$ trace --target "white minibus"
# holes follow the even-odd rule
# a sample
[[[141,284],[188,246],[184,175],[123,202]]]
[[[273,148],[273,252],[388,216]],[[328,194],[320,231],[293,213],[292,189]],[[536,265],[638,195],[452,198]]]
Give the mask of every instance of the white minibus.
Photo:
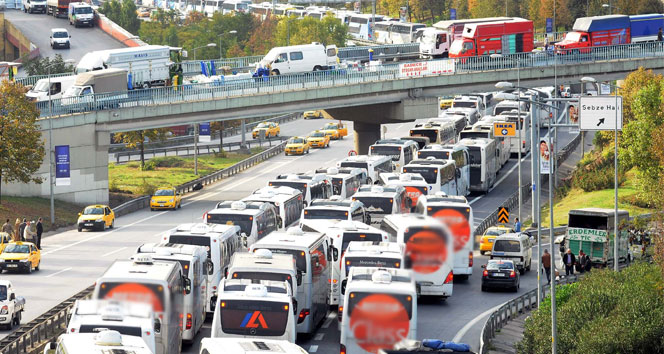
[[[363,185],[359,190],[352,198],[355,201],[363,202],[362,203],[369,214],[371,218],[371,224],[379,225],[385,215],[404,213],[410,213],[411,203],[404,187],[396,186]]]
[[[461,139],[458,144],[468,147],[468,151],[470,170],[470,191],[474,191],[488,193],[489,189],[493,186],[496,180],[497,170],[497,156],[495,139],[478,138],[476,139]]]
[[[204,214],[204,221],[208,224],[217,224],[236,225],[240,226],[241,231],[246,242],[245,248],[249,246],[268,234],[278,229],[281,222],[277,208],[270,203],[259,202],[227,201],[218,203],[215,209],[210,210]]]
[[[492,248],[490,259],[497,259],[512,260],[522,275],[531,270],[532,262],[532,246],[531,241],[528,235],[524,233],[506,233],[495,238]]]
[[[368,155],[358,155],[354,156],[349,156],[338,162],[336,166],[343,168],[358,168],[366,170],[367,178],[364,184],[372,184],[377,182],[379,178],[379,174],[385,172],[392,172],[392,161],[389,156],[375,155],[372,156]]]
[[[460,144],[453,145],[431,145],[422,150],[418,151],[418,159],[425,159],[431,157],[442,160],[449,160],[454,161],[456,170],[457,195],[466,196],[470,194],[470,173],[468,148]]]
[[[407,140],[391,139],[377,140],[373,145],[370,146],[368,154],[371,155],[382,155],[391,157],[397,171],[401,169],[401,167],[407,164],[411,161],[416,158],[418,147],[416,142]]]
[[[445,111],[440,117],[434,118],[430,118],[427,122],[438,123],[451,123],[454,125],[456,137],[466,126],[468,121],[465,114],[456,114],[451,112]]]
[[[380,181],[382,185],[390,187],[391,186],[401,186],[406,189],[406,193],[411,202],[409,208],[412,210],[415,206],[420,196],[429,194],[429,189],[428,184],[424,178],[418,173],[380,173]]]
[[[303,209],[303,197],[300,190],[284,186],[279,187],[275,186],[267,186],[254,191],[254,193],[242,199],[245,202],[266,202],[272,204],[278,210],[281,221],[280,229],[284,230],[293,224],[299,221],[300,215]]]
[[[425,179],[428,184],[429,193],[443,192],[450,195],[458,195],[457,184],[457,178],[455,162],[450,160],[440,160],[432,157],[428,157],[425,159],[417,159],[412,161],[401,169],[403,173],[415,173],[419,174]]]
[[[325,174],[306,174],[298,173],[296,174],[286,174],[277,176],[277,180],[272,180],[268,182],[268,186],[284,186],[298,189],[303,194],[305,207],[310,204],[312,200],[319,199],[329,199],[333,194],[332,185]]]

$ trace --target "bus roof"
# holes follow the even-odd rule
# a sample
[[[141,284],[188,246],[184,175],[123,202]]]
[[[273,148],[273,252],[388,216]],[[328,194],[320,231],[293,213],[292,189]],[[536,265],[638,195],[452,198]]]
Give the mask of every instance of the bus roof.
[[[285,202],[291,200],[291,199],[300,197],[301,199],[302,193],[298,190],[290,187],[284,186],[267,186],[256,190],[255,189],[254,193],[242,199],[242,201],[247,202]]]
[[[441,227],[443,226],[441,222],[437,219],[428,216],[417,214],[389,214],[384,216],[383,222],[388,221],[397,227],[403,229],[416,226]]]
[[[170,257],[174,257],[174,259],[187,259],[196,255],[205,255],[207,258],[207,252],[205,248],[206,247],[193,245],[172,243],[146,243],[138,248],[137,253],[150,253],[159,254],[159,257],[165,256]]]
[[[348,277],[348,283],[346,293],[353,291],[369,291],[376,292],[377,290],[397,293],[416,293],[415,282],[409,270],[392,268],[355,267],[351,267]]]
[[[174,261],[173,262],[156,260],[156,261],[149,260],[142,262],[138,260],[116,260],[97,281],[121,281],[150,280],[156,283],[161,282],[168,282],[170,277],[173,272],[180,268],[180,264]]]
[[[252,250],[256,249],[273,247],[291,249],[308,249],[320,239],[325,236],[321,233],[315,232],[306,232],[296,227],[292,227],[285,231],[276,231],[269,234],[258,241],[251,246]]]
[[[136,354],[147,354],[152,352],[142,338],[128,335],[122,335],[115,331],[104,331],[97,333],[76,333],[64,334],[60,336],[59,340],[67,353],[80,353],[99,354],[113,352],[128,352]]]
[[[403,187],[399,186],[390,186],[368,185],[362,185],[356,193],[352,197],[354,201],[356,197],[374,196],[375,197],[393,197],[402,191],[403,191]]]
[[[459,141],[458,144],[464,145],[470,147],[476,146],[479,147],[489,147],[487,146],[494,144],[495,146],[495,140],[487,138],[464,138]]]
[[[223,236],[231,236],[240,232],[240,227],[236,225],[215,224],[195,223],[189,223],[187,224],[182,224],[176,227],[176,229],[172,230],[171,235],[182,235],[205,236],[216,236],[220,234],[226,234]]]
[[[292,354],[307,354],[307,352],[296,344],[285,340],[275,340],[259,338],[249,339],[251,338],[203,338],[201,342],[201,348],[205,348],[211,353],[222,352],[228,354],[256,354],[260,353],[267,354],[271,353]]]

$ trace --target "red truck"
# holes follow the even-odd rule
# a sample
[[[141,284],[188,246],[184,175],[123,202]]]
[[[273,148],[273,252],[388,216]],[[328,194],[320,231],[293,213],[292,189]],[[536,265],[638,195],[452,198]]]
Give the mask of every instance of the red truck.
[[[68,10],[69,4],[73,0],[47,0],[47,15],[51,15],[55,17],[68,17]]]
[[[534,48],[534,29],[532,21],[519,18],[511,19],[513,20],[466,24],[464,28],[462,38],[454,41],[450,47],[449,58],[471,57],[494,54],[494,53],[507,54],[526,52],[531,52]]]

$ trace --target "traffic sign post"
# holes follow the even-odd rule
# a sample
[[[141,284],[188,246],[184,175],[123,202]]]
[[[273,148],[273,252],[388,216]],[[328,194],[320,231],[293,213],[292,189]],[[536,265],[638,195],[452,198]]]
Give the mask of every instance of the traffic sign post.
[[[516,123],[506,122],[495,122],[494,125],[494,136],[499,137],[515,137],[516,135]]]
[[[607,131],[622,130],[622,96],[582,96],[579,100],[579,123],[581,131]]]
[[[509,208],[505,207],[500,207],[498,210],[498,222],[504,224],[510,223],[509,222]]]

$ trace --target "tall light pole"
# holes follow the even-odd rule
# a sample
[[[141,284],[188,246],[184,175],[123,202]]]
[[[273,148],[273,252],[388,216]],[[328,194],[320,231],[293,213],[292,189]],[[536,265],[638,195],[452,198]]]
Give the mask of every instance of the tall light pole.
[[[612,9],[616,8],[614,9],[620,10],[620,8],[612,5],[610,1],[609,4],[604,3],[602,6],[604,8],[608,8],[609,10],[609,15],[613,14],[612,13]]]
[[[614,271],[619,271],[618,260],[618,243],[619,239],[618,226],[618,146],[618,97],[617,92],[620,87],[609,82],[608,84],[614,88],[615,104],[615,116],[614,139]],[[581,80],[582,83],[597,83],[596,79],[589,77],[583,77]]]
[[[49,166],[50,210],[50,220],[52,225],[56,224],[55,223],[54,194],[54,187],[55,183],[54,178],[54,165],[52,133],[52,123],[53,121],[51,87],[51,75],[50,71],[51,67],[60,63],[53,63],[47,66],[48,82],[48,94],[49,116]],[[67,59],[62,62],[66,65],[75,61],[72,59]]]
[[[223,58],[222,51],[222,42],[224,34],[237,34],[237,32],[236,30],[232,30],[226,33],[222,33],[220,36],[219,43],[218,48],[219,46],[219,54],[220,54],[219,58],[221,59]]]
[[[195,47],[193,50],[194,56],[194,60],[196,60],[196,53],[197,49],[209,47],[215,47],[218,45],[215,43],[209,43],[203,46]]]

